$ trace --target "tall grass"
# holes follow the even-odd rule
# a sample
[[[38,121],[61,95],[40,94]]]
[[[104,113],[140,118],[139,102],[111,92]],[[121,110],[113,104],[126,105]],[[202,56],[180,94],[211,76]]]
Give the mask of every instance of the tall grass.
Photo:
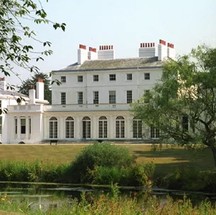
[[[172,198],[168,197],[162,200],[153,196],[148,198],[147,200],[140,198],[123,196],[119,195],[115,196],[102,194],[98,196],[90,196],[92,194],[84,193],[81,200],[74,199],[70,200],[66,199],[62,204],[57,207],[45,207],[41,209],[39,207],[32,209],[28,204],[28,202],[14,202],[10,198],[4,197],[0,197],[0,210],[8,211],[19,212],[18,214],[39,215],[60,215],[58,214],[65,215],[106,215],[158,215],[177,215],[175,214],[184,215],[202,215],[206,214],[210,215],[214,215],[216,211],[215,205],[207,201],[204,201],[196,205],[193,205],[190,200],[185,198],[181,200],[174,201]]]

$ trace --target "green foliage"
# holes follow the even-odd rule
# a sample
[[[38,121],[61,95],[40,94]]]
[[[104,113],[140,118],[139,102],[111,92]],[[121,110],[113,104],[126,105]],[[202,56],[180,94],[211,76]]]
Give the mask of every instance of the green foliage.
[[[129,167],[133,164],[133,160],[132,156],[126,148],[106,143],[101,143],[99,144],[97,143],[92,145],[88,146],[80,153],[72,164],[68,171],[69,175],[69,179],[70,181],[79,183],[82,182],[91,182],[95,179],[95,180],[99,180],[93,175],[95,170],[99,172],[104,171],[108,171],[113,173],[113,176],[116,175],[116,169],[120,170],[123,168]],[[103,169],[99,169],[103,167],[106,167]],[[110,168],[109,170],[105,168]]]
[[[139,165],[136,164],[132,156],[129,152],[127,148],[122,147],[105,143],[100,144],[96,143],[98,144],[91,145],[87,147],[82,151],[71,165],[68,170],[67,181],[75,183],[87,183],[104,184],[135,185],[133,186],[139,185],[143,186],[144,185],[149,189],[152,185],[152,180],[154,172],[154,164],[150,163]]]
[[[44,164],[40,162],[29,163],[23,162],[5,162],[1,161],[0,164],[0,181],[11,181],[32,182],[59,182],[64,174],[66,167],[65,165],[52,165]]]
[[[162,132],[162,138],[168,139],[176,142],[185,144],[192,143],[202,143],[208,146],[212,150],[216,166],[216,128],[215,130],[216,119],[216,60],[216,49],[203,46],[200,46],[193,50],[189,55],[180,57],[176,60],[167,60],[163,66],[163,74],[160,83],[153,88],[150,92],[136,103],[134,104],[133,109],[136,116],[144,121],[146,125],[158,127]]]
[[[21,67],[26,69],[32,72],[38,72],[40,69],[33,65],[30,65],[30,62],[33,58],[37,61],[44,60],[43,56],[51,55],[53,50],[45,49],[44,50],[45,46],[49,46],[52,44],[48,41],[41,41],[37,38],[36,31],[30,27],[29,23],[42,24],[52,24],[54,29],[60,28],[65,32],[65,23],[55,23],[51,21],[47,18],[47,13],[43,8],[40,0],[36,1],[32,0],[1,0],[0,3],[0,59],[1,63],[0,68],[0,72],[4,73],[5,76],[9,76],[13,71],[13,66],[14,64]],[[33,40],[41,44],[41,50],[35,50],[31,43]]]
[[[214,171],[200,171],[195,168],[186,167],[186,168],[177,169],[170,174],[164,177],[162,182],[160,186],[165,187],[171,189],[175,189],[193,191],[215,192],[216,192],[216,182],[215,184],[216,178],[216,172]]]
[[[138,182],[140,186],[141,185],[145,185],[147,189],[151,188],[153,181],[152,182],[155,169],[155,165],[152,163],[146,163],[148,164],[136,165],[134,168],[134,176]]]
[[[122,185],[131,185],[132,182],[133,184],[134,178],[131,182],[132,167],[130,166],[126,168],[126,167],[121,168],[117,167],[98,166],[93,170],[91,171],[92,181],[93,183],[98,184],[106,184],[104,185],[115,183]]]

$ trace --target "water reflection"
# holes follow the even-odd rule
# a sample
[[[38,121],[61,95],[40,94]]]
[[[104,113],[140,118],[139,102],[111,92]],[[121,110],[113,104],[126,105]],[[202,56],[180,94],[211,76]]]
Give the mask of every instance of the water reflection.
[[[95,195],[106,192],[110,192],[110,186],[83,185],[65,184],[43,183],[32,183],[4,182],[0,182],[0,197],[5,197],[9,198],[13,202],[25,202],[30,209],[46,211],[50,209],[61,207],[67,200],[69,205],[71,200],[75,198],[79,201],[82,193],[92,193]],[[216,194],[212,193],[194,192],[184,191],[153,188],[151,194],[157,196],[162,200],[166,199],[167,195],[171,196],[175,199],[182,199],[186,196],[195,200],[199,202],[205,199],[208,199],[213,201],[216,200]],[[132,196],[135,193],[145,192],[145,189],[142,187],[119,187],[120,192],[124,195]]]

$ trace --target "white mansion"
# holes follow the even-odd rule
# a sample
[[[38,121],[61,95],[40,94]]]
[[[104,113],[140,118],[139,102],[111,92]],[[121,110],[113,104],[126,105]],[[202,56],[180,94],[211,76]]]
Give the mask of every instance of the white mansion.
[[[140,98],[143,94],[154,86],[160,80],[162,73],[162,63],[167,57],[174,58],[175,54],[174,45],[170,43],[160,40],[156,50],[156,43],[140,43],[139,58],[121,59],[115,59],[113,46],[110,45],[100,46],[98,51],[94,48],[88,48],[84,45],[79,45],[78,54],[78,62],[71,65],[64,69],[52,71],[52,80],[57,80],[61,82],[60,86],[56,83],[52,85],[52,104],[49,104],[44,98],[44,86],[43,81],[39,80],[36,85],[36,89],[31,89],[29,93],[29,98],[24,96],[25,100],[18,104],[16,100],[20,95],[16,93],[6,90],[4,78],[0,80],[0,92],[1,108],[8,108],[8,113],[1,115],[0,121],[1,143],[18,143],[22,141],[26,143],[37,143],[54,139],[71,142],[75,141],[90,140],[137,140],[153,138],[157,138],[159,134],[157,129],[144,126],[140,120],[135,118],[130,110],[130,104]]]

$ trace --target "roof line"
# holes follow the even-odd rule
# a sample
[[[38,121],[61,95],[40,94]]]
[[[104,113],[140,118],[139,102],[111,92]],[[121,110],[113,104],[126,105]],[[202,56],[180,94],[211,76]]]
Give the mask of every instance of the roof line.
[[[91,71],[100,71],[104,70],[102,71],[107,70],[105,71],[114,70],[123,70],[127,69],[125,70],[138,69],[150,69],[161,68],[161,66],[148,66],[144,67],[129,67],[113,68],[109,68],[93,69],[69,69],[55,70],[51,71],[54,72],[76,72]]]

